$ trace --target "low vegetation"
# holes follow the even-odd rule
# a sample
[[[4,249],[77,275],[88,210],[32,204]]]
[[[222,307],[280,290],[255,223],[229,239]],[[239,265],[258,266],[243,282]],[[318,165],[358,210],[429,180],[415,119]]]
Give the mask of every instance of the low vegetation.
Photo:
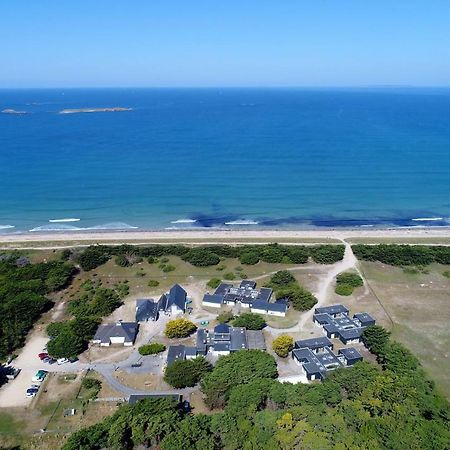
[[[212,278],[207,282],[207,286],[211,288],[211,289],[215,289],[220,285],[221,281],[221,279],[219,278]]]
[[[356,244],[358,245],[352,245],[352,249],[356,257],[361,260],[370,261],[376,261],[395,266],[426,266],[434,262],[442,264],[450,264],[450,247],[444,246],[403,245],[388,244],[370,245]]]
[[[169,321],[166,325],[165,334],[168,338],[182,338],[187,337],[196,331],[197,327],[194,323],[184,318],[174,319]]]
[[[170,256],[176,256],[197,267],[218,266],[222,258],[238,258],[241,264],[253,265],[261,261],[269,263],[304,264],[310,259],[321,264],[332,264],[342,259],[344,254],[344,245],[336,245],[294,246],[275,244],[265,245],[244,245],[240,246],[222,245],[217,245],[194,247],[189,247],[181,245],[161,245],[139,246],[126,245],[114,246],[98,245],[89,247],[74,257],[84,271],[89,271],[103,264],[114,256],[117,264],[127,266],[145,258],[152,264],[159,258],[160,263],[165,264],[163,258]]]
[[[227,323],[233,320],[234,318],[234,316],[232,312],[230,311],[224,311],[217,316],[216,319],[219,323]]]
[[[363,280],[359,274],[352,272],[343,272],[338,274],[336,278],[336,284],[335,291],[338,295],[347,296],[351,295],[355,288],[363,286],[364,283]]]
[[[236,317],[232,322],[234,327],[243,327],[249,330],[259,330],[263,329],[266,325],[265,319],[260,315],[252,313],[245,313]]]
[[[272,344],[272,348],[276,354],[280,357],[285,358],[289,355],[289,353],[294,347],[294,341],[292,337],[287,335],[281,335],[279,336],[273,340]]]
[[[164,344],[158,343],[153,343],[149,344],[146,344],[139,347],[138,350],[139,354],[143,356],[154,355],[162,352],[166,350],[166,346]]]
[[[191,387],[197,384],[206,374],[212,370],[212,365],[202,356],[193,359],[183,360],[177,360],[166,367],[164,375],[164,380],[174,388],[180,388]]]
[[[84,351],[87,347],[88,343],[93,337],[103,317],[107,316],[122,304],[122,295],[127,294],[127,289],[121,289],[122,286],[127,286],[122,283],[117,284],[114,289],[102,287],[100,283],[88,280],[83,284],[82,288],[84,292],[76,299],[69,302],[68,308],[74,317],[72,320],[61,322],[50,323],[47,327],[47,333],[51,339],[48,344],[48,353],[55,358],[66,358],[75,357]]]
[[[42,313],[49,309],[53,305],[47,296],[51,292],[60,290],[68,285],[76,270],[71,263],[60,261],[52,261],[47,263],[29,264],[26,259],[21,259],[19,254],[13,253],[0,255],[0,359],[5,357],[23,344],[28,332]]]
[[[156,280],[150,279],[152,280],[149,280],[147,285],[149,286],[147,287],[158,287],[160,283],[158,282],[160,281]]]
[[[294,276],[288,270],[282,270],[274,274],[271,278],[267,286],[272,288],[274,291],[277,299],[285,299],[295,309],[299,311],[305,311],[311,309],[317,302],[316,297],[309,291],[298,283]]]

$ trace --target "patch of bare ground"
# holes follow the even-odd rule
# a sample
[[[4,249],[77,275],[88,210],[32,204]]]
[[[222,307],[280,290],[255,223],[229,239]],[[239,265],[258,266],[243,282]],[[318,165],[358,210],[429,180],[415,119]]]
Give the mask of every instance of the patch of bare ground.
[[[171,389],[171,386],[164,382],[161,376],[153,374],[147,373],[135,373],[131,374],[123,370],[119,370],[114,373],[115,378],[122,384],[131,388],[143,391],[143,390],[154,391],[166,391]]]
[[[219,412],[219,410],[210,410],[206,405],[204,401],[204,398],[201,392],[202,391],[196,390],[190,394],[190,398],[189,400],[192,410],[193,414],[201,414],[212,415],[217,412]]]

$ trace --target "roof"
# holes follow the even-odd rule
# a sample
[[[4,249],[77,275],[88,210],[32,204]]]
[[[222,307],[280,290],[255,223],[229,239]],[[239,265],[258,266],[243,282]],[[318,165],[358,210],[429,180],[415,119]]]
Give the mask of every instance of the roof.
[[[373,323],[375,323],[375,319],[372,316],[365,312],[361,313],[355,313],[353,317],[361,322],[361,324],[368,323],[368,322]]]
[[[205,329],[199,329],[197,330],[196,341],[196,348],[198,352],[205,352],[207,343],[208,331]]]
[[[185,357],[192,356],[197,356],[197,348],[195,347],[190,346],[186,346],[185,349]]]
[[[295,342],[295,347],[299,349],[303,348],[314,349],[319,349],[324,347],[328,347],[332,348],[333,345],[331,341],[326,337],[318,337],[314,338],[302,340],[299,340]]]
[[[319,307],[315,309],[315,314],[328,314],[332,315],[341,313],[348,314],[349,310],[344,305],[338,304],[337,305],[333,305],[324,307]]]
[[[273,292],[271,288],[267,288],[263,287],[259,289],[259,295],[258,297],[259,299],[268,301],[270,298]]]
[[[232,284],[228,283],[221,283],[217,288],[215,292],[214,293],[215,295],[219,295],[224,296],[229,290],[229,289],[233,287]]]
[[[174,361],[179,360],[184,360],[185,358],[185,346],[183,345],[174,345],[169,347],[168,352],[167,361],[167,365],[171,365]]]
[[[255,309],[262,310],[266,311],[267,309],[268,302],[263,300],[255,300],[252,305],[252,309]]]
[[[288,308],[287,304],[283,303],[277,303],[267,302],[267,310],[269,311],[284,312],[284,313],[286,312]]]
[[[255,281],[249,280],[242,280],[240,284],[240,287],[248,287],[252,289],[254,289],[255,288],[257,283]]]
[[[247,330],[246,334],[247,340],[247,345],[248,349],[251,349],[266,350],[266,345],[264,335],[262,331],[260,330]]]
[[[136,299],[136,322],[148,320],[149,318],[156,319],[158,315],[158,304],[152,299]]]
[[[227,342],[215,342],[213,346],[213,350],[217,352],[231,351],[230,350],[230,343],[229,341]]]
[[[171,305],[176,305],[178,308],[184,310],[185,308],[187,292],[178,284],[175,284],[170,290],[169,292],[167,304],[167,308],[173,306]]]
[[[148,399],[152,399],[171,398],[175,400],[176,402],[180,403],[182,399],[182,395],[177,393],[171,394],[154,394],[148,393],[150,394],[133,394],[129,396],[128,402],[131,406],[132,405],[141,400]]]
[[[249,348],[247,346],[247,336],[245,328],[241,327],[234,327],[230,328],[230,350],[232,351],[236,351]]]
[[[350,360],[363,359],[363,358],[359,351],[356,349],[352,347],[346,347],[348,348],[343,348],[338,351],[338,354],[342,355],[348,360]]]
[[[134,342],[137,332],[138,328],[138,324],[135,322],[120,322],[106,324],[100,325],[97,330],[93,339],[95,341],[99,341],[103,343],[109,343],[111,338],[118,337],[123,337],[125,342]]]
[[[353,329],[341,330],[339,331],[340,337],[345,340],[349,340],[358,339],[362,336],[363,328],[351,328]]]
[[[229,334],[230,332],[230,327],[228,324],[224,323],[220,323],[214,327],[214,333],[221,334]]]
[[[213,303],[218,304],[222,304],[223,302],[224,297],[222,295],[214,294],[205,294],[203,298],[203,302]]]

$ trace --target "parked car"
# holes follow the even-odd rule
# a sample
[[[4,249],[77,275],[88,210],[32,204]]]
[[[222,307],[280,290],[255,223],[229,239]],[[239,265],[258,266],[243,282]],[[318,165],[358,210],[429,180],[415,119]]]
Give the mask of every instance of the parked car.
[[[76,357],[72,357],[68,359],[70,363],[74,363],[78,361],[78,358]]]
[[[20,372],[21,370],[20,368],[16,368],[12,366],[6,366],[4,369],[4,371],[8,380],[12,380],[16,378]]]
[[[32,388],[28,388],[30,389],[27,389],[26,393],[26,397],[29,398],[35,397],[38,392],[38,389]]]
[[[42,352],[38,354],[39,359],[43,360],[49,356],[48,353]]]
[[[46,377],[48,372],[43,370],[39,370],[35,375],[36,376],[33,376],[31,381],[34,382],[40,382],[44,381],[45,377]]]
[[[35,389],[39,390],[40,386],[41,385],[33,384],[30,386],[30,389]]]
[[[58,359],[57,360],[57,364],[60,365],[64,364],[70,361],[66,358],[60,358]]]

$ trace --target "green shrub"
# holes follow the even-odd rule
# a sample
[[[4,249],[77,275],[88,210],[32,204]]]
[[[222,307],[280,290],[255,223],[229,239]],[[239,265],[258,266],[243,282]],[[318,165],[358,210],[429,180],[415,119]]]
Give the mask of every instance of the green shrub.
[[[152,343],[150,344],[143,345],[138,348],[138,352],[143,356],[152,355],[160,353],[166,350],[166,346],[160,343]]]
[[[260,259],[257,253],[253,252],[247,252],[240,255],[239,260],[241,264],[250,265],[254,265],[258,263]]]
[[[212,278],[207,282],[207,286],[213,289],[215,289],[220,285],[221,281],[221,279],[217,278]]]
[[[450,278],[450,271],[444,271],[442,274],[444,277],[449,278]]]
[[[232,312],[230,311],[224,311],[217,316],[216,319],[219,323],[227,323],[234,319],[234,316]]]
[[[353,293],[354,287],[348,284],[337,284],[335,288],[335,293],[342,296],[349,296]]]
[[[206,248],[200,247],[196,247],[189,250],[182,258],[184,260],[195,266],[203,267],[208,266],[217,265],[220,261],[220,257],[216,254]]]
[[[167,257],[161,257],[159,261],[164,264],[169,262],[169,258]]]
[[[172,265],[168,264],[166,265],[162,268],[162,270],[165,274],[166,273],[170,272],[175,271],[176,267]]]
[[[234,327],[243,327],[249,330],[259,330],[263,329],[266,325],[264,318],[260,315],[252,313],[244,313],[234,319],[232,323]]]
[[[295,278],[290,271],[286,270],[282,270],[277,272],[271,277],[269,284],[272,288],[283,287],[290,284],[291,283],[296,283],[296,279]]]
[[[153,264],[157,262],[158,261],[157,258],[153,257],[155,256],[150,256],[147,258],[147,262],[150,264]]]
[[[176,360],[165,368],[164,380],[174,388],[180,388],[191,387],[198,383],[206,374],[212,370],[212,366],[203,356],[188,360]]]
[[[160,285],[159,281],[151,279],[151,280],[148,281],[148,286],[151,287],[156,287]]]
[[[351,272],[344,272],[337,275],[336,280],[337,284],[344,284],[349,285],[355,288],[363,286],[363,280],[359,274]]]
[[[230,272],[226,273],[225,273],[223,277],[226,280],[234,280],[236,279],[236,275],[234,273]]]

